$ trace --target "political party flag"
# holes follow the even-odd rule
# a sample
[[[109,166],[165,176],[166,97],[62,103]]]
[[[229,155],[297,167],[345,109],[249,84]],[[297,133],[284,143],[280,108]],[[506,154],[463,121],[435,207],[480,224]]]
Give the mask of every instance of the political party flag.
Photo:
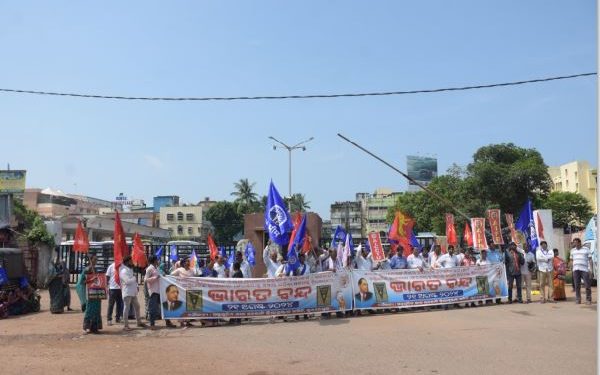
[[[345,241],[346,233],[346,231],[339,225],[338,224],[334,233],[331,243],[330,247],[332,248],[336,248],[337,247],[337,243],[341,241],[341,242]]]
[[[148,262],[145,252],[144,246],[141,239],[140,235],[137,233],[134,234],[133,243],[132,260],[134,265],[141,268],[145,268],[147,266]]]
[[[544,229],[541,218],[540,217],[539,212],[536,212],[537,225],[538,231],[539,239],[544,240],[545,238],[544,233]],[[531,248],[530,251],[532,250]]]
[[[255,258],[256,251],[252,244],[253,243],[249,241],[246,246],[245,251],[245,256],[249,264],[254,267],[256,263]]]
[[[120,266],[123,262],[123,258],[128,255],[129,251],[127,245],[120,217],[119,212],[115,210],[114,242],[113,240],[113,257],[115,264],[115,280],[117,284],[120,284],[119,271]]]
[[[474,246],[473,245],[473,237],[470,226],[468,220],[465,224],[465,227],[463,237],[464,242],[470,247]]]
[[[230,248],[229,253],[229,255],[225,264],[226,264],[226,267],[229,268],[235,263],[235,248]]]
[[[411,234],[410,241],[411,246],[414,247],[418,248],[420,252],[422,251],[422,247],[415,234],[413,230],[411,230]]]
[[[210,259],[211,261],[215,261],[219,251],[217,246],[214,240],[210,234],[208,234],[207,239],[208,249],[209,247]]]
[[[533,214],[532,203],[529,198],[524,205],[522,209],[518,220],[516,224],[516,229],[523,233],[525,237],[530,250],[535,251],[539,246],[539,242],[537,236],[535,227]]]
[[[2,267],[0,265],[0,285],[2,285],[8,282],[8,278],[6,270]]]
[[[388,235],[388,239],[392,240],[390,244],[392,248],[392,252],[395,253],[399,244],[403,247],[403,254],[410,254],[410,235],[412,231],[414,225],[414,221],[411,217],[399,211],[396,214]]]
[[[283,200],[271,180],[267,201],[267,206],[265,212],[265,221],[264,228],[269,234],[269,238],[275,243],[281,246],[285,246],[289,241],[289,233],[293,228],[293,226],[290,215]]]
[[[312,238],[308,232],[308,230],[307,229],[307,233],[305,236],[302,247],[302,253],[304,254],[308,254],[312,249]]]
[[[163,250],[163,246],[160,246],[156,252],[155,255],[160,261],[160,259],[162,256]]]
[[[176,245],[171,245],[170,248],[170,260],[173,262],[177,262],[178,260],[178,250]]]
[[[501,224],[501,216],[500,209],[490,209],[486,211],[489,224],[493,242],[496,244],[504,244],[502,233]]]
[[[485,218],[472,218],[471,223],[473,230],[472,235],[474,247],[477,250],[487,250],[488,248],[487,240],[485,234]]]
[[[90,246],[87,234],[82,225],[81,220],[78,220],[78,222],[75,234],[73,247],[73,251],[76,252],[87,253],[89,250],[89,246]]]
[[[194,248],[190,256],[190,269],[197,270],[198,268],[198,261],[197,256],[195,252],[195,250]]]
[[[302,246],[306,232],[306,221],[308,215],[304,214],[300,223],[293,242],[288,246],[287,263],[287,273],[292,273],[300,266],[300,262],[298,258],[298,250],[302,248]]]
[[[346,239],[343,250],[343,255],[342,264],[343,268],[348,266],[348,260],[352,252],[352,249],[350,241],[351,241],[351,236],[349,232],[346,237]]]
[[[505,218],[509,228],[510,229],[511,239],[512,242],[516,243],[520,242],[518,240],[516,231],[514,223],[513,215],[508,213],[505,213]]]
[[[447,241],[448,245],[458,246],[458,242],[454,223],[454,215],[450,213],[445,214],[446,220],[446,233]]]
[[[292,221],[293,227],[292,231],[290,235],[289,242],[290,244],[294,242],[294,238],[302,220],[302,216],[300,212],[296,212],[292,217]]]
[[[596,240],[596,216],[594,215],[590,220],[587,225],[584,233],[584,237],[583,240],[585,241],[592,240]]]

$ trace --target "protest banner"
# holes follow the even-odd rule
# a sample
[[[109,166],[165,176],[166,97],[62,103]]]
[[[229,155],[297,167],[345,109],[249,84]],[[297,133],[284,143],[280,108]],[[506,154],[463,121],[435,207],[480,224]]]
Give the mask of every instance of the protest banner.
[[[492,237],[495,244],[504,244],[502,233],[501,224],[501,216],[500,209],[490,209],[486,211]]]
[[[354,297],[355,309],[380,309],[435,305],[450,303],[469,302],[495,298],[507,297],[508,291],[504,264],[492,264],[483,266],[460,267],[444,269],[427,269],[422,272],[412,269],[401,270],[371,271],[355,270],[351,271],[352,279],[352,285],[355,290]]]
[[[305,276],[258,279],[212,278],[185,278],[169,276],[160,277],[161,306],[163,318],[172,319],[203,318],[236,318],[292,315],[340,311],[344,311],[352,308],[352,290],[350,273],[345,271],[316,273]]]
[[[487,250],[488,246],[485,234],[485,218],[471,218],[472,233],[475,250]]]
[[[368,239],[371,251],[373,262],[379,262],[385,259],[385,255],[381,241],[380,233],[375,232],[370,232],[368,235]]]
[[[102,273],[95,273],[86,275],[86,287],[87,299],[92,300],[100,300],[107,299],[107,282],[106,275]]]

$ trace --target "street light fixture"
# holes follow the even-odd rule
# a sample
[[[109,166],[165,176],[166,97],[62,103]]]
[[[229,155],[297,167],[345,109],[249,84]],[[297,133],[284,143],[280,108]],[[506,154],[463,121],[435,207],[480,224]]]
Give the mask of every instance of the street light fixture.
[[[315,137],[310,137],[309,139],[302,141],[292,146],[290,146],[279,140],[271,136],[268,137],[268,138],[280,144],[283,148],[287,150],[289,154],[289,197],[292,198],[292,162],[291,156],[293,150],[301,149],[302,151],[306,151],[306,148],[305,144],[313,140]],[[277,150],[277,145],[273,145],[273,150]]]

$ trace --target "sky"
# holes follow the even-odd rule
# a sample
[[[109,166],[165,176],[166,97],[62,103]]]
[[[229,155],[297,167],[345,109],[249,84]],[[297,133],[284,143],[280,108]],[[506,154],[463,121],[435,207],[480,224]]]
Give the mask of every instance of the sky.
[[[301,1],[179,1],[31,2],[0,2],[0,88],[131,96],[239,96],[394,91],[496,83],[597,71],[596,6],[595,1],[452,1]],[[293,151],[292,191],[304,194],[312,209],[327,220],[332,202],[354,200],[356,192],[373,192],[378,186],[404,192],[407,182],[399,175],[336,136],[340,132],[405,171],[407,155],[437,156],[440,175],[452,164],[467,165],[478,148],[493,143],[511,142],[540,150],[547,165],[558,165],[575,160],[587,160],[597,166],[596,76],[524,86],[433,94],[357,98],[251,101],[191,102],[121,101],[0,93],[0,168],[27,169],[27,187],[50,188],[111,200],[121,192],[131,198],[142,198],[151,206],[153,195],[179,195],[184,203],[195,203],[207,197],[215,200],[232,199],[233,183],[244,177],[255,183],[256,193],[266,194],[271,178],[283,196],[288,190],[288,152],[272,148],[271,135],[291,145],[313,136],[305,151]]]

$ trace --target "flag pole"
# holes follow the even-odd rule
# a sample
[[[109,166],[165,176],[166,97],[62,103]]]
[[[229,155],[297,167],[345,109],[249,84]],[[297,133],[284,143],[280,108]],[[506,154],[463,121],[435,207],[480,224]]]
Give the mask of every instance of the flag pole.
[[[344,140],[358,148],[389,167],[400,174],[405,178],[416,185],[420,187],[429,194],[447,205],[451,208],[457,213],[469,221],[472,219],[455,206],[452,202],[436,193],[421,183],[415,180],[391,164],[386,161],[355,142],[351,140],[339,133],[336,134]]]

